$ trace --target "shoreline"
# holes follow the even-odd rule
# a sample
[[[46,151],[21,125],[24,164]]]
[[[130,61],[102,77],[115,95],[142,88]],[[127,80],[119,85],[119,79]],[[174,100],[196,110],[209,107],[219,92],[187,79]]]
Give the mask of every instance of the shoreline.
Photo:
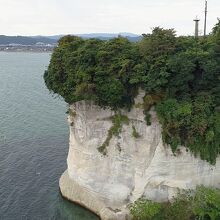
[[[71,200],[67,197],[62,194],[60,187],[59,186],[59,191],[63,199],[64,199],[74,204],[79,206],[84,209],[89,211],[95,215],[99,220],[101,220],[100,216],[92,210],[87,207],[83,204],[76,201],[73,201]]]
[[[53,51],[30,51],[28,50],[24,51],[26,50],[22,51],[15,51],[17,50],[11,51],[1,51],[0,49],[0,53],[51,53],[52,55]]]
[[[73,203],[77,204],[93,213],[101,220],[125,220],[130,219],[129,217],[128,210],[124,209],[123,209],[119,212],[117,212],[111,209],[102,201],[101,200],[97,193],[91,191],[80,185],[69,178],[68,171],[66,170],[61,176],[59,182],[60,194],[61,192],[62,197]]]

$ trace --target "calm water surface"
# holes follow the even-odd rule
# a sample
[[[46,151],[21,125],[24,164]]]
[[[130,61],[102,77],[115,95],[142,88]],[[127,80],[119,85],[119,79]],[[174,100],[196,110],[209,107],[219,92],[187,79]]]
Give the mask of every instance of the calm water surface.
[[[0,53],[0,220],[7,220],[97,220],[98,218],[88,211],[63,199],[59,193],[58,180],[62,173],[66,168],[66,160],[68,149],[68,126],[66,122],[66,111],[67,107],[63,100],[53,98],[46,88],[43,81],[43,73],[49,63],[50,54],[44,53]]]

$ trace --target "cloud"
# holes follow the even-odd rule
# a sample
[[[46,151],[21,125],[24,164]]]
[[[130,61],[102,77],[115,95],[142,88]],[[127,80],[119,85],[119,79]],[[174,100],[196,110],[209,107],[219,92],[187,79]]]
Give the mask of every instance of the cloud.
[[[108,32],[131,32],[140,34],[144,32],[149,32],[152,27],[157,26],[162,26],[166,28],[175,28],[179,34],[192,34],[194,29],[193,19],[197,14],[201,19],[200,29],[203,25],[202,22],[204,15],[204,0],[159,0],[155,1],[143,0],[92,0],[18,0],[0,0],[1,7],[0,20],[0,33],[11,35],[36,35],[40,34],[45,35],[75,33]],[[220,0],[209,0],[208,29],[210,31],[212,26],[216,23],[216,19],[220,10]]]

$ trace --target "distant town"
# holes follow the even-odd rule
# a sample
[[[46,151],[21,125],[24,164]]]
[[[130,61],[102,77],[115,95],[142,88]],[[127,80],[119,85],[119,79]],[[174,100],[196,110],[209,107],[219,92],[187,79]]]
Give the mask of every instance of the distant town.
[[[7,45],[0,45],[0,52],[52,52],[54,48],[57,45],[53,44],[55,45],[47,44],[48,45],[43,44],[29,45],[13,44],[9,44]]]

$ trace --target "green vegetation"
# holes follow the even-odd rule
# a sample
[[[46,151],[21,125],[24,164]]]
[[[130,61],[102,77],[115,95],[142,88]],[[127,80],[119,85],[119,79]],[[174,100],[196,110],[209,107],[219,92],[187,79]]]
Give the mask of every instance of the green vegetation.
[[[71,103],[82,100],[92,100],[101,106],[109,106],[114,109],[117,109],[122,107],[131,106],[137,90],[135,86],[131,86],[129,82],[131,75],[137,72],[136,65],[140,59],[137,45],[124,38],[118,38],[108,41],[104,41],[93,39],[84,40],[78,37],[70,36],[66,36],[59,41],[59,45],[53,53],[49,67],[44,76],[47,87],[54,92],[64,97],[66,102]]]
[[[134,218],[136,220],[149,220],[156,219],[162,208],[160,203],[158,203],[143,199],[138,199],[130,208],[130,212]]]
[[[132,136],[135,138],[139,138],[141,136],[137,131],[134,125],[132,127]]]
[[[174,198],[172,202],[162,203],[158,203],[147,200],[142,198],[138,200],[130,206],[130,211],[132,215],[134,220],[220,220],[220,190],[212,188],[207,188],[203,186],[198,186],[195,192],[191,191],[187,191],[179,192],[177,196]]]
[[[70,115],[70,116],[74,118],[76,116],[76,112],[69,108],[69,109],[66,113]]]
[[[195,195],[194,200],[192,204],[192,209],[193,213],[201,219],[206,219],[208,218],[212,220],[220,220],[220,190],[216,189],[212,189],[203,187],[198,187]]]
[[[149,112],[152,106],[156,105],[156,104],[162,100],[162,96],[163,96],[162,94],[158,95],[152,94],[146,94],[143,100],[143,105],[145,117],[146,124],[149,126],[151,125],[151,116]]]
[[[156,106],[156,110],[163,127],[163,140],[170,145],[174,153],[180,144],[187,146],[195,155],[199,154],[202,159],[210,162],[214,164],[216,160],[216,156],[219,154],[220,150],[220,129],[219,131],[220,113],[214,110],[215,106],[212,96],[205,93],[201,93],[192,99],[179,101],[175,99],[169,99],[165,100]]]
[[[114,110],[122,108],[130,109],[134,103],[134,98],[137,94],[139,88],[146,90],[146,95],[144,99],[144,111],[147,124],[151,125],[151,118],[148,110],[154,105],[163,129],[163,139],[165,143],[169,144],[174,153],[179,145],[184,145],[194,154],[214,165],[217,157],[220,153],[220,20],[215,26],[212,33],[205,38],[196,39],[192,37],[176,37],[174,29],[154,28],[151,34],[143,35],[143,39],[139,42],[133,43],[121,37],[105,41],[94,39],[84,40],[78,37],[72,36],[63,37],[59,42],[59,46],[55,50],[52,56],[50,64],[44,76],[45,81],[49,90],[60,95],[70,104],[81,100],[91,100],[95,103],[103,107],[109,107]],[[98,149],[103,152],[111,139],[112,131],[110,131],[106,143]]]
[[[117,114],[111,117],[112,123],[113,124],[111,128],[109,129],[107,137],[103,144],[98,148],[99,152],[106,156],[107,152],[107,146],[109,145],[110,141],[111,140],[113,136],[119,136],[120,133],[122,129],[123,124],[129,125],[129,120],[127,116],[119,114]],[[121,150],[120,146],[118,146],[119,151]]]

